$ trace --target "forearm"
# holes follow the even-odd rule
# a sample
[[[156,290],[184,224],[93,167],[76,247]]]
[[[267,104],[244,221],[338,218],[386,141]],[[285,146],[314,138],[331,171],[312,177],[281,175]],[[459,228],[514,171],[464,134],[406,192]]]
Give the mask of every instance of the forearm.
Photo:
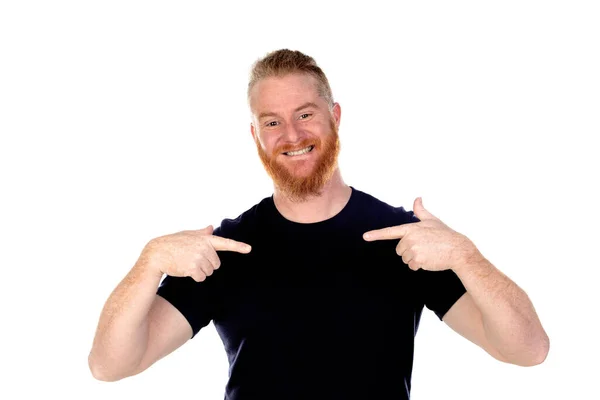
[[[485,334],[490,344],[510,362],[519,365],[527,366],[539,364],[545,359],[549,346],[549,340],[543,328],[532,303],[526,293],[516,284],[479,253],[475,251],[472,256],[458,267],[454,269],[481,312]]]
[[[148,322],[147,317],[155,296],[162,274],[151,263],[145,248],[135,265],[109,296],[102,311],[89,357],[89,365],[93,375],[98,379],[105,380],[117,380],[129,375],[134,371],[140,362],[146,349],[148,337]]]

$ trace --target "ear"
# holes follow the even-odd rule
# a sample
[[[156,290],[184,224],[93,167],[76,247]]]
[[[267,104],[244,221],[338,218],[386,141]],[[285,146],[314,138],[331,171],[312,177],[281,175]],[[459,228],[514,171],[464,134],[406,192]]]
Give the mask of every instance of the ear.
[[[256,141],[256,137],[255,128],[253,123],[250,123],[250,128],[252,136],[254,140],[255,141]]]
[[[332,109],[332,113],[336,124],[336,126],[339,130],[339,127],[341,119],[341,106],[336,102],[333,107]]]

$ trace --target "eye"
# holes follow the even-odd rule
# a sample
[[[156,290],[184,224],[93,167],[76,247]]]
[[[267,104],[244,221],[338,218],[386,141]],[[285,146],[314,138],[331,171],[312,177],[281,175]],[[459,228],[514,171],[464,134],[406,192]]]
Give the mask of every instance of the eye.
[[[273,127],[277,125],[279,123],[276,121],[273,121],[266,123],[266,126],[271,127]]]
[[[313,114],[305,113],[301,115],[300,114],[300,119],[305,119],[311,116]]]

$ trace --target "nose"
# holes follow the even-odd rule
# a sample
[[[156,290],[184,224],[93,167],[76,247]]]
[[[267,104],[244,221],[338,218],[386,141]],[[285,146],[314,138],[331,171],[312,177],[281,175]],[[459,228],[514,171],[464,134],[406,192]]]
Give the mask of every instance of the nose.
[[[288,124],[286,124],[286,128],[283,135],[286,142],[292,143],[296,143],[301,141],[303,137],[303,134],[301,130],[296,126],[292,123]]]

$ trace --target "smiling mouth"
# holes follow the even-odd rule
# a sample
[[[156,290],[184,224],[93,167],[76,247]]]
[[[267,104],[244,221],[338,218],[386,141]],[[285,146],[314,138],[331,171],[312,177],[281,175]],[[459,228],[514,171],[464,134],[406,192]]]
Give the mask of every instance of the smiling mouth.
[[[311,145],[307,147],[296,151],[284,152],[283,154],[287,156],[296,156],[306,154],[310,152],[314,149],[315,145]]]

